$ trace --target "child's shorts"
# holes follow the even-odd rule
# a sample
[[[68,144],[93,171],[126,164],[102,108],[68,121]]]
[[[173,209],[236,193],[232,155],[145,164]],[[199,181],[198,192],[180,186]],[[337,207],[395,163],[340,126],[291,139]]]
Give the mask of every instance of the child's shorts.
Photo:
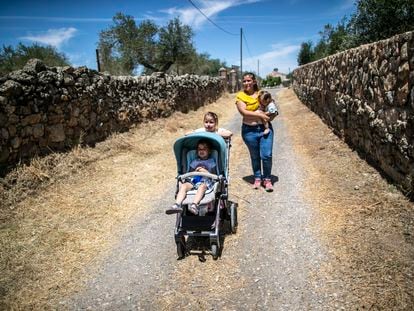
[[[196,190],[200,187],[201,184],[205,184],[206,185],[208,190],[210,190],[213,186],[213,181],[209,178],[201,176],[194,176],[194,177],[186,179],[186,181],[191,183],[193,185],[193,189]]]

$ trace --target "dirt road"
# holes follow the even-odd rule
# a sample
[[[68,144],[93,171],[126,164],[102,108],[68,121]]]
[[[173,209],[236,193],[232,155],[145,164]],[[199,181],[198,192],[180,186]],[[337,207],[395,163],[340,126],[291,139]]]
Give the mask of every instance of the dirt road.
[[[276,135],[274,147],[274,169],[275,191],[271,193],[252,190],[246,180],[252,175],[246,150],[240,138],[240,118],[236,112],[233,118],[226,126],[235,133],[231,158],[231,182],[230,199],[239,203],[239,229],[236,235],[226,237],[221,258],[215,262],[208,256],[206,262],[201,262],[197,256],[191,256],[177,262],[173,235],[174,217],[165,216],[162,209],[171,203],[173,196],[171,189],[154,197],[149,204],[150,211],[143,217],[138,216],[132,220],[120,242],[107,257],[99,274],[88,281],[86,290],[63,304],[72,309],[116,309],[131,310],[135,309],[156,310],[162,309],[211,310],[316,310],[351,309],[374,306],[370,291],[366,292],[366,298],[352,291],[352,284],[343,284],[349,280],[327,267],[338,263],[333,249],[336,245],[330,245],[320,238],[319,224],[321,217],[315,203],[320,198],[309,196],[308,183],[310,171],[306,162],[296,150],[288,129],[289,115],[285,110],[292,109],[287,102],[280,102],[281,114],[274,123]],[[365,281],[372,279],[371,274]]]
[[[133,220],[125,235],[113,252],[105,261],[103,269],[97,277],[90,281],[87,291],[81,294],[71,302],[71,308],[144,309],[224,309],[235,310],[262,309],[279,307],[287,310],[309,308],[313,309],[324,306],[325,298],[315,292],[319,283],[310,283],[310,275],[315,274],[321,261],[326,260],[327,252],[310,231],[309,225],[313,220],[312,210],[303,198],[301,192],[304,174],[289,142],[282,116],[274,123],[277,136],[274,146],[274,175],[276,190],[272,193],[250,189],[249,184],[242,180],[252,174],[247,156],[233,156],[244,151],[240,139],[240,117],[235,113],[234,120],[226,126],[233,131],[236,137],[233,141],[230,196],[233,201],[238,201],[240,210],[240,224],[238,233],[225,239],[221,260],[214,261],[208,256],[205,263],[199,261],[198,256],[191,256],[181,261],[176,261],[175,245],[173,239],[173,228],[176,218],[166,216],[162,208],[171,204],[174,197],[173,191],[162,193],[151,202],[152,212],[143,219],[139,217]]]
[[[50,268],[50,274],[62,274],[61,279],[44,288],[41,299],[30,306],[46,306],[56,309],[85,310],[172,310],[177,308],[187,310],[333,310],[380,309],[409,310],[414,304],[414,245],[413,240],[414,206],[353,151],[340,140],[311,112],[299,102],[291,90],[284,89],[278,94],[280,114],[273,123],[276,134],[274,147],[273,170],[275,191],[271,193],[250,188],[251,170],[246,148],[240,137],[240,118],[232,103],[232,96],[225,98],[227,115],[221,114],[225,123],[219,124],[234,131],[230,161],[230,200],[239,202],[239,226],[236,235],[226,235],[221,257],[215,262],[209,255],[204,263],[195,254],[177,262],[173,233],[175,218],[164,214],[164,209],[174,201],[175,163],[171,153],[172,137],[179,137],[186,129],[177,128],[177,119],[160,121],[157,129],[145,136],[139,130],[134,141],[146,144],[145,159],[139,158],[132,148],[99,160],[28,202],[33,205],[80,206],[85,219],[93,217],[106,220],[94,225],[87,224],[76,237],[77,245],[84,240],[75,250],[69,248],[67,237],[65,247],[78,257],[88,248],[92,257],[72,259],[65,267]],[[198,125],[203,112],[199,111],[196,118]],[[108,210],[99,215],[98,206]],[[182,115],[181,122],[193,117]],[[67,191],[65,198],[55,195]],[[219,106],[205,106],[205,111]],[[105,242],[115,237],[112,243]]]

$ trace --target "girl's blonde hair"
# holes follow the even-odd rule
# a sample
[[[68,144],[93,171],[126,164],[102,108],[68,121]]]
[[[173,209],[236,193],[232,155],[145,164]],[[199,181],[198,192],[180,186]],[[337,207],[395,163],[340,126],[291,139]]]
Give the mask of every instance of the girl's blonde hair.
[[[203,121],[205,121],[207,117],[211,117],[215,122],[215,130],[217,130],[218,126],[218,117],[216,113],[209,111],[210,112],[206,112],[204,116]]]

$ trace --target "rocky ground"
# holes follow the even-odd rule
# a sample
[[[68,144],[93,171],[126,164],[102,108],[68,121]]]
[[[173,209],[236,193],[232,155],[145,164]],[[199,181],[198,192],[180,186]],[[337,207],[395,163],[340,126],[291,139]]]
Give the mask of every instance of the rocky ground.
[[[19,203],[13,204],[13,211],[6,213],[4,230],[14,237],[15,244],[8,246],[16,264],[11,266],[12,257],[3,259],[2,263],[11,269],[10,275],[2,278],[3,306],[18,308],[153,310],[170,310],[178,308],[188,310],[295,310],[380,309],[409,310],[414,304],[414,247],[413,243],[414,205],[336,136],[311,112],[301,104],[290,89],[282,89],[277,95],[281,114],[273,123],[276,133],[273,174],[275,191],[271,193],[250,188],[251,171],[246,148],[240,138],[240,118],[233,104],[233,96],[227,95],[218,102],[186,115],[180,114],[121,135],[92,151],[78,150],[77,159],[87,159],[62,178],[48,178],[48,183]],[[175,218],[164,214],[164,208],[173,202],[175,182],[175,165],[171,150],[173,141],[189,129],[201,126],[202,114],[208,110],[218,111],[222,125],[234,131],[230,161],[230,199],[239,203],[239,226],[236,234],[225,236],[221,257],[215,261],[208,254],[203,261],[195,254],[177,262],[173,233]],[[39,166],[33,166],[32,171],[41,176]]]

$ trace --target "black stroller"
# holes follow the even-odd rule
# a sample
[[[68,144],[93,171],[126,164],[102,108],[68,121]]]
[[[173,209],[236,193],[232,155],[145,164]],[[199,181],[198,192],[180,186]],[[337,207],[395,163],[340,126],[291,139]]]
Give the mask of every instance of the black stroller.
[[[230,139],[225,140],[217,134],[208,132],[198,132],[178,139],[174,145],[174,151],[177,163],[178,174],[177,179],[176,196],[179,188],[179,182],[184,180],[189,177],[200,175],[211,179],[214,183],[212,189],[208,190],[199,205],[199,214],[195,215],[189,212],[188,208],[193,200],[196,190],[187,191],[187,196],[182,204],[183,212],[176,215],[175,240],[177,247],[178,260],[184,258],[189,252],[186,240],[191,237],[200,238],[208,238],[211,252],[214,260],[218,259],[221,249],[220,240],[220,236],[224,234],[224,223],[230,229],[231,233],[235,233],[237,228],[237,204],[228,200],[229,167]],[[196,152],[197,142],[201,139],[206,139],[210,141],[212,148],[212,154],[217,164],[217,170],[216,174],[193,172],[189,172],[189,166],[191,161],[196,158]]]

